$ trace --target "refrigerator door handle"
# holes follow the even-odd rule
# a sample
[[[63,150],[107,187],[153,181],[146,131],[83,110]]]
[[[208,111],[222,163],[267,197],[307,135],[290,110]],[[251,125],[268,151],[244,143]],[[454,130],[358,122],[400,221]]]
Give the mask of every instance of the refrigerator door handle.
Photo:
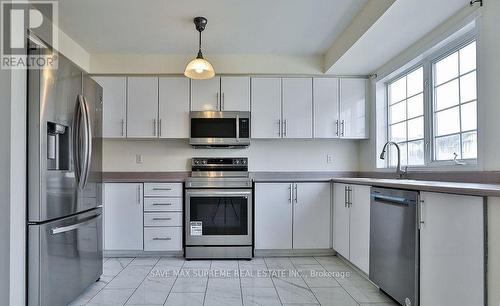
[[[85,159],[84,170],[82,173],[82,180],[81,189],[84,189],[86,187],[88,179],[90,172],[90,167],[92,151],[92,135],[91,122],[90,113],[87,100],[84,96],[80,95],[80,99],[83,101],[82,106],[83,104],[84,116],[85,127],[84,148],[84,153]]]
[[[95,219],[102,215],[98,214],[93,216],[86,218],[80,222],[71,225],[60,227],[56,227],[51,229],[51,234],[53,235],[75,230],[88,224],[93,222],[94,218]]]
[[[81,138],[81,117],[83,116],[82,111],[82,103],[79,94],[76,99],[76,103],[73,120],[73,135],[72,139],[73,145],[73,155],[74,169],[76,182],[78,187],[80,187],[81,181],[81,173],[82,169],[81,160],[81,145],[82,147]]]

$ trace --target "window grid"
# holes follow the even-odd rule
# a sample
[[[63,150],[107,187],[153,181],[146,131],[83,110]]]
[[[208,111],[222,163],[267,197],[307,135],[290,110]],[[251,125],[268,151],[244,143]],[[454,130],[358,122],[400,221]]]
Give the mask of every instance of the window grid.
[[[459,152],[454,152],[461,154],[456,158],[459,160],[466,159],[468,158],[464,158],[464,150],[463,135],[473,132],[476,132],[476,151],[477,149],[477,121],[475,129],[471,129],[463,130],[462,111],[463,106],[472,103],[477,102],[477,62],[474,69],[463,72],[461,70],[461,53],[465,48],[471,46],[473,43],[476,51],[477,52],[476,40],[472,40],[464,44],[453,51],[434,61],[432,65],[433,77],[433,97],[432,101],[433,131],[432,135],[433,141],[432,157],[433,161],[449,161],[455,158],[443,159],[438,159],[437,154],[437,146],[436,144],[437,140],[457,135],[459,136]],[[448,133],[437,136],[436,126],[437,114],[454,108],[458,108],[459,130],[458,132]],[[436,89],[451,83],[456,81],[458,86],[458,103],[441,109],[437,110],[437,104]],[[457,67],[458,75],[450,79],[436,85],[436,64],[454,55],[457,54]],[[461,79],[472,74],[476,74],[476,97],[462,102],[462,84]],[[468,159],[477,159],[477,155],[476,157]]]

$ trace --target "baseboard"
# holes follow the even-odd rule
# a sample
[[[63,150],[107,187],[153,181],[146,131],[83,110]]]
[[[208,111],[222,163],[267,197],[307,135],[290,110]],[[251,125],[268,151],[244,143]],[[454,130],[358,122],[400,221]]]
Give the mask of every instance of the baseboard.
[[[103,251],[103,256],[106,257],[183,257],[183,251],[113,251],[109,250],[107,251]]]
[[[332,256],[337,253],[332,249],[275,249],[257,250],[257,248],[254,252],[255,257],[281,257],[285,256],[288,257],[321,256]]]

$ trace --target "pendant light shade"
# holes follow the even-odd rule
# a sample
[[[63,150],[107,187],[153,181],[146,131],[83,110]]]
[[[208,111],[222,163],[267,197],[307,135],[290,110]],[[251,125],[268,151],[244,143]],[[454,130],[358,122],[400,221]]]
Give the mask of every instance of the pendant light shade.
[[[186,67],[184,74],[187,77],[193,79],[209,79],[215,76],[215,72],[213,66],[204,58],[201,49],[201,33],[205,28],[207,21],[207,19],[203,17],[194,17],[194,22],[196,29],[199,33],[199,49],[197,57],[189,62]]]

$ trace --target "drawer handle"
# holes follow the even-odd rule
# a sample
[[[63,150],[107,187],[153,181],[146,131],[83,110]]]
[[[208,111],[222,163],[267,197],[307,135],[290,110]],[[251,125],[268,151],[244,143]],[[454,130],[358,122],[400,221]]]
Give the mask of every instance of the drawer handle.
[[[171,203],[154,203],[151,205],[156,206],[169,206],[173,204]]]
[[[153,187],[152,190],[157,191],[170,191],[173,189],[171,188],[167,188]]]
[[[155,237],[152,239],[157,241],[158,240],[166,240],[168,241],[173,239],[169,237]]]
[[[172,220],[172,218],[168,217],[163,217],[165,218],[160,217],[156,217],[151,220],[155,221],[168,220]]]

